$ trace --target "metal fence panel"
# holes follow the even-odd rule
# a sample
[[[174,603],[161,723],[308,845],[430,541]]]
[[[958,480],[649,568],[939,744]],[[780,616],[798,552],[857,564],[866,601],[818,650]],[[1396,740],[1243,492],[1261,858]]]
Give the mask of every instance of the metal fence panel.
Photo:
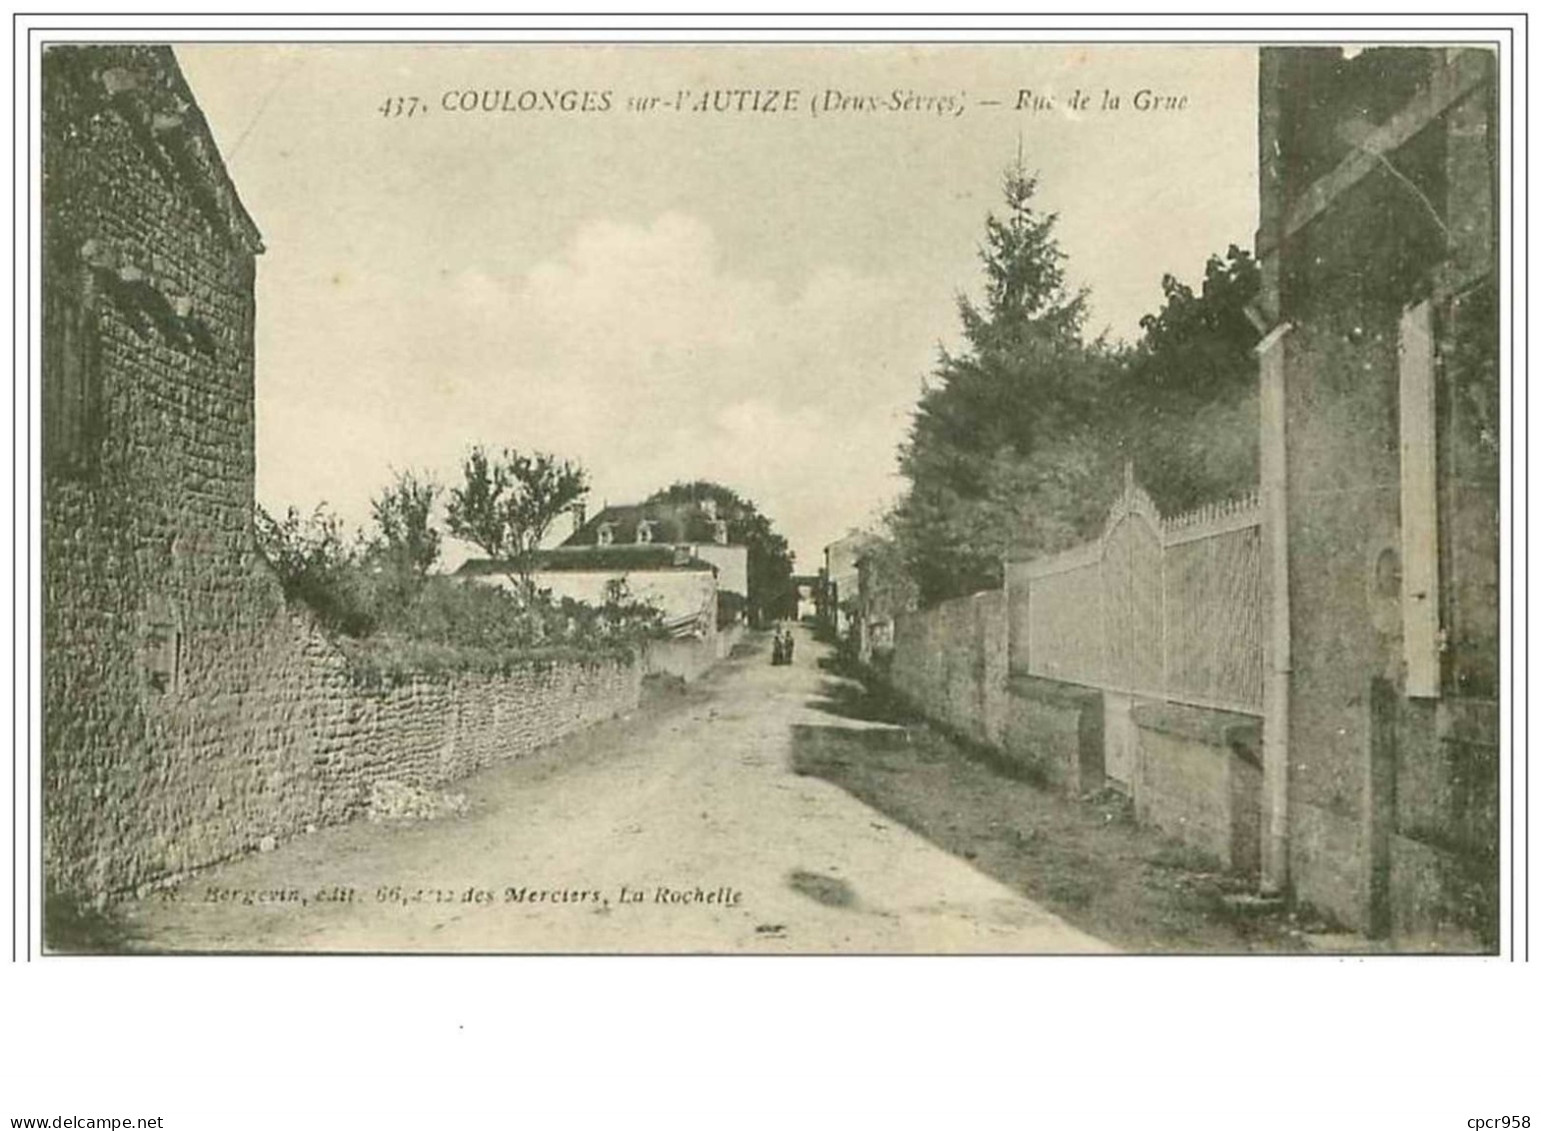
[[[1105,537],[1102,569],[1105,653],[1107,660],[1104,676],[1112,687],[1158,694],[1162,684],[1162,548],[1159,528],[1135,511],[1122,517]]]
[[[1012,667],[1036,676],[1246,713],[1261,712],[1263,672],[1260,507],[1255,496],[1164,520],[1130,476],[1100,540],[1049,558],[1007,565]]]
[[[1255,525],[1169,545],[1165,550],[1164,634],[1166,673],[1164,690],[1169,697],[1255,711],[1261,711],[1263,679],[1261,567],[1259,528]]]

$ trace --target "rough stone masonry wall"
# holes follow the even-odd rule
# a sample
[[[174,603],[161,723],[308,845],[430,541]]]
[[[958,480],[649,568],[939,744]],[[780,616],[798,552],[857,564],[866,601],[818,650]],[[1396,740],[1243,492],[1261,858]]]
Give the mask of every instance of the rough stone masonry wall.
[[[974,742],[1000,747],[1006,731],[1008,626],[1004,591],[992,591],[947,601],[927,610],[903,614],[896,620],[894,652],[889,677],[893,687],[923,713]]]
[[[531,662],[506,673],[469,673],[405,677],[375,690],[354,686],[344,698],[343,727],[327,737],[317,776],[321,803],[340,817],[354,816],[369,806],[377,786],[387,782],[429,791],[496,764],[513,760],[566,736],[637,707],[643,666],[634,660],[607,659],[590,661]]]
[[[336,649],[285,606],[279,584],[254,547],[253,285],[256,239],[200,144],[202,124],[165,48],[54,48],[44,56],[44,246],[45,398],[43,760],[45,878],[51,893],[94,897],[188,871],[311,826],[345,819],[361,810],[376,779],[433,785],[635,705],[639,676],[636,664],[565,665],[491,677],[416,682],[369,696],[358,691]],[[143,315],[157,296],[174,312],[179,303],[205,339],[196,342]],[[61,351],[64,326],[73,324],[75,347]]]
[[[247,827],[293,827],[317,819],[305,781],[312,754],[293,733],[325,733],[323,698],[301,693],[329,679],[289,620],[277,583],[257,560],[251,533],[253,485],[252,289],[254,240],[219,211],[155,149],[154,115],[177,111],[175,92],[160,54],[142,49],[52,49],[44,56],[44,318],[50,344],[69,326],[80,344],[71,356],[50,349],[45,358],[46,437],[44,517],[44,853],[48,885],[57,892],[98,892],[121,888],[240,849]],[[143,315],[142,296],[184,301],[207,337],[202,349],[173,338]],[[84,392],[63,404],[48,394],[72,384]]]

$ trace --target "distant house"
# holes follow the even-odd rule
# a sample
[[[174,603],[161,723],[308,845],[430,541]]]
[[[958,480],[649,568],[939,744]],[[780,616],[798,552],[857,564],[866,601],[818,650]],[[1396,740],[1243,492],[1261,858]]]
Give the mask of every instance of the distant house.
[[[859,595],[858,563],[862,553],[879,540],[876,535],[866,532],[853,532],[825,547],[824,588],[826,615],[831,629],[842,635],[848,630],[850,622],[849,608]]]
[[[718,515],[715,500],[707,499],[693,502],[606,506],[590,519],[580,509],[574,512],[574,532],[558,549],[566,551],[580,548],[662,546],[687,550],[689,556],[716,567],[718,593],[735,596],[740,604],[748,598],[748,546],[730,543],[728,522]]]
[[[857,560],[858,579],[856,637],[857,654],[863,662],[872,662],[875,656],[890,653],[894,649],[896,617],[915,608],[915,600],[912,586],[895,586],[891,565],[886,573],[879,555],[873,552],[874,546],[868,546]]]
[[[637,544],[561,547],[536,552],[532,577],[536,590],[548,591],[555,600],[567,598],[597,606],[606,603],[617,584],[623,584],[628,600],[651,603],[661,610],[666,624],[676,636],[707,636],[715,632],[717,621],[718,574],[714,564],[692,555],[687,547],[645,543]],[[507,563],[475,558],[465,563],[456,574],[464,579],[511,589],[515,586]]]
[[[821,575],[795,575],[790,579],[796,598],[794,617],[799,621],[816,616],[819,598],[823,582]]]
[[[607,506],[590,519],[580,505],[573,510],[573,533],[559,546],[537,552],[532,577],[537,590],[549,591],[555,599],[569,598],[595,605],[603,604],[615,584],[623,582],[630,599],[655,603],[675,635],[711,635],[719,624],[735,618],[747,597],[747,547],[728,542],[727,523],[718,518],[713,500],[696,503]],[[479,558],[465,563],[457,573],[465,579],[512,588],[508,564]]]

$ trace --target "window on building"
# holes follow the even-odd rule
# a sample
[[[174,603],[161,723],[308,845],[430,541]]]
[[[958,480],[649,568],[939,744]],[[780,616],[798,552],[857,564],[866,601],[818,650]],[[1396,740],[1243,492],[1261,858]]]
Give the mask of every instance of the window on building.
[[[608,546],[612,544],[614,540],[614,529],[612,524],[608,523],[603,523],[597,529],[597,541],[600,546]]]

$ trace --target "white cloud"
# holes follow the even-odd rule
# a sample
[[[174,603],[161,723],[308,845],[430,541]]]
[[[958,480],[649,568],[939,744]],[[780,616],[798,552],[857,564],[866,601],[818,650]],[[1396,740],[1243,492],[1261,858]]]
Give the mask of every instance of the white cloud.
[[[580,227],[557,254],[518,273],[500,273],[493,257],[413,287],[391,278],[316,281],[309,309],[325,322],[311,331],[331,342],[330,356],[351,359],[338,373],[316,374],[302,398],[271,410],[273,450],[263,451],[263,495],[274,505],[309,499],[317,487],[347,514],[362,517],[369,493],[385,481],[388,466],[427,465],[452,478],[458,454],[473,441],[548,449],[580,459],[592,472],[597,500],[632,500],[677,479],[709,478],[726,482],[755,500],[793,542],[810,569],[821,547],[893,495],[893,453],[934,347],[935,332],[952,316],[946,292],[919,295],[895,281],[828,263],[791,288],[725,268],[713,230],[694,217],[667,212],[642,225],[600,219]],[[295,350],[292,314],[275,351]]]

